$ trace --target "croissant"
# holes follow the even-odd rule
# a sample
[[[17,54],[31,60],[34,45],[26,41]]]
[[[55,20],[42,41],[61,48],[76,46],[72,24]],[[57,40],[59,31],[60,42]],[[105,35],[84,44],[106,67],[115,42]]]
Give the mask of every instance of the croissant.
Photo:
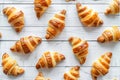
[[[50,6],[51,2],[51,0],[34,0],[34,9],[36,13],[37,18],[39,19],[44,13],[48,8]]]
[[[78,80],[79,76],[80,76],[79,71],[80,67],[78,66],[72,68],[70,68],[72,69],[68,72],[64,74],[64,80]]]
[[[94,62],[91,70],[92,79],[95,80],[97,80],[98,75],[99,76],[103,76],[109,72],[110,65],[112,54],[111,52],[106,52],[108,53],[103,54],[98,60]]]
[[[13,29],[14,28],[16,32],[20,32],[24,26],[24,13],[20,10],[19,10],[14,7],[7,7],[3,9],[3,14],[4,14],[8,17],[8,21],[11,25],[12,27],[13,25]]]
[[[46,39],[51,39],[55,37],[56,36],[61,33],[65,26],[65,18],[66,10],[63,10],[59,13],[55,14],[53,18],[50,20],[49,19],[48,27],[46,33],[46,37],[45,35]]]
[[[42,73],[43,72],[39,72],[36,78],[34,79],[37,80],[51,80],[49,79],[45,79]]]
[[[18,66],[17,62],[15,61],[17,60],[12,59],[6,52],[4,55],[3,53],[2,59],[2,63],[3,71],[6,75],[10,75],[17,76],[24,73],[24,69]]]
[[[51,68],[55,67],[58,63],[65,59],[65,56],[62,54],[57,53],[59,52],[53,52],[47,51],[47,53],[46,51],[38,61],[36,65],[36,69],[43,68]]]
[[[25,54],[33,52],[37,46],[37,45],[41,43],[42,39],[39,37],[31,36],[27,36],[29,37],[24,37],[19,40],[14,44],[16,45],[14,45],[9,49],[14,52],[25,53]]]
[[[119,41],[120,37],[120,31],[118,27],[117,26],[113,26],[113,27],[107,29],[103,32],[101,36],[98,37],[97,41],[102,43],[106,42],[115,41]]]
[[[0,31],[0,39],[2,37],[2,33]]]
[[[83,6],[79,3],[77,3],[76,6],[79,18],[84,26],[92,27],[96,26],[95,27],[102,25],[100,24],[104,24],[103,23],[102,19],[100,19],[97,12],[93,11],[94,10],[87,8],[89,7]]]
[[[76,57],[77,57],[80,62],[80,64],[84,64],[86,60],[86,58],[88,54],[88,48],[89,46],[87,41],[85,40],[79,39],[81,38],[74,37],[70,37],[69,40],[70,44],[71,42],[72,48],[72,49]]]
[[[112,0],[112,2],[111,2],[109,7],[106,9],[105,14],[116,14],[120,12],[120,0]]]

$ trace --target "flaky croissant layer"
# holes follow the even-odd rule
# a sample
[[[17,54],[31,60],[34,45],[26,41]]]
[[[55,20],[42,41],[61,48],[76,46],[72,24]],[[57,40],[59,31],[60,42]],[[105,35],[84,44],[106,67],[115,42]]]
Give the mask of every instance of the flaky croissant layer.
[[[88,8],[89,7],[83,6],[79,3],[78,4],[77,2],[76,7],[78,14],[78,16],[83,25],[89,27],[96,27],[101,25],[102,23],[103,25],[103,20],[99,18],[101,17],[98,16],[98,13],[94,11],[93,10]]]
[[[11,51],[16,52],[27,54],[33,52],[38,45],[42,42],[42,39],[40,37],[32,36],[26,36],[28,37],[19,38],[21,39],[17,41],[10,49]]]
[[[4,55],[3,53],[2,59],[2,63],[3,71],[6,75],[10,75],[17,76],[24,73],[24,69],[18,66],[17,62],[15,61],[17,60],[12,59],[6,52]]]
[[[86,60],[86,58],[88,54],[88,49],[89,45],[87,41],[85,40],[83,40],[77,37],[71,37],[70,36],[69,41],[72,46],[72,49],[76,57],[77,57],[80,62],[80,64],[84,64]]]
[[[102,76],[106,75],[109,71],[110,65],[112,54],[111,52],[107,52],[101,56],[98,60],[94,62],[91,70],[92,79],[94,80],[98,80],[97,79],[98,76]]]
[[[38,61],[36,65],[36,69],[43,68],[51,68],[55,67],[58,63],[65,59],[65,56],[64,55],[59,53],[60,52],[54,52],[46,51],[48,52],[44,52],[42,56]]]
[[[5,14],[8,18],[8,22],[12,25],[16,32],[20,32],[24,26],[24,13],[20,10],[19,10],[14,7],[7,7],[3,9],[3,14]]]

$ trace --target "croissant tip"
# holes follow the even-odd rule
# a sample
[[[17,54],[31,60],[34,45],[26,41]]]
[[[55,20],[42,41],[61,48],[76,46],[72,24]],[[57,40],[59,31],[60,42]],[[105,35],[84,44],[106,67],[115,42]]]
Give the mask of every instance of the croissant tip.
[[[79,70],[80,68],[80,66],[75,66],[75,68],[74,66],[75,70]]]
[[[3,14],[5,14],[8,7],[7,7],[2,10]]]
[[[62,54],[60,54],[61,58],[61,60],[64,60],[65,58],[66,57]]]
[[[14,47],[11,47],[10,50],[14,52],[15,51]]]
[[[41,44],[42,40],[40,37],[36,37],[36,38],[39,44],[40,42]]]
[[[99,36],[101,37],[98,37],[97,41],[103,43],[105,42],[105,40],[103,36]]]
[[[65,15],[66,14],[66,10],[64,8],[60,13]]]
[[[81,5],[81,3],[76,3],[76,7],[79,8]]]
[[[67,40],[70,42],[72,42],[73,38],[74,37],[71,37]]]
[[[5,53],[2,55],[2,59],[3,59],[9,56],[7,53]]]
[[[21,74],[22,74],[26,71],[25,70],[21,68],[20,73]]]
[[[48,39],[50,39],[50,35],[48,34],[46,34],[45,38]]]
[[[36,69],[37,69],[41,68],[40,65],[36,64]]]
[[[112,55],[112,52],[108,52],[106,53],[111,59]]]
[[[106,15],[111,13],[111,9],[107,8],[105,12],[104,12]]]
[[[43,75],[41,71],[40,73],[39,71],[38,76],[41,76],[42,78]]]
[[[97,77],[96,77],[92,75],[92,80],[97,80]]]

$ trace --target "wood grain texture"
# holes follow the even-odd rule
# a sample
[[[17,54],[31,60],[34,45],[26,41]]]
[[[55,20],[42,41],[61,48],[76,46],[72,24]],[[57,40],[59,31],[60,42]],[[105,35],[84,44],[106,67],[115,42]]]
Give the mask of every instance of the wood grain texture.
[[[6,52],[10,54],[10,56],[17,60],[18,64],[25,69],[25,74],[22,75],[17,77],[7,76],[2,72],[2,66],[0,65],[0,80],[34,80],[34,79],[38,73],[38,71],[42,71],[45,76],[49,77],[53,80],[63,80],[63,76],[64,72],[68,71],[72,66],[76,66],[77,65],[81,66],[80,75],[81,76],[79,80],[92,80],[91,78],[90,71],[92,63],[103,54],[107,51],[112,51],[113,55],[110,66],[110,70],[109,72],[106,76],[102,77],[101,77],[97,80],[112,80],[112,78],[117,78],[117,80],[120,80],[120,57],[119,59],[120,53],[119,55],[120,49],[120,41],[115,43],[112,43],[114,42],[102,44],[97,42],[96,40],[99,35],[107,28],[112,27],[110,26],[116,25],[120,27],[120,14],[118,14],[114,16],[108,16],[104,15],[104,13],[105,9],[109,6],[109,2],[112,0],[78,0],[74,2],[65,2],[65,0],[53,0],[52,4],[49,8],[41,18],[40,20],[37,19],[35,15],[34,9],[33,0],[22,0],[24,1],[18,0],[0,0],[0,33],[1,31],[3,36],[0,40],[0,58],[4,52]],[[86,5],[98,12],[100,17],[103,19],[104,23],[101,27],[93,28],[88,28],[83,26],[79,20],[76,10],[75,4],[76,2],[80,2],[84,5]],[[62,33],[57,37],[54,40],[48,41],[45,38],[46,29],[48,25],[48,20],[52,18],[55,13],[63,9],[67,9],[66,26]],[[33,35],[40,36],[43,40],[42,44],[40,44],[32,54],[27,55],[23,55],[18,53],[14,53],[10,51],[10,47],[18,40],[22,37],[26,36],[30,36],[28,35]],[[3,8],[7,7],[8,6],[13,6],[22,10],[25,14],[25,26],[22,31],[22,32],[18,34],[15,32],[7,21],[7,19],[3,14],[2,12]],[[35,65],[41,55],[47,50],[54,51],[58,51],[65,55],[66,59],[59,64],[55,68],[51,69],[47,69],[37,70],[35,69]],[[70,45],[68,41],[68,38],[72,36],[74,36],[79,37],[83,39],[88,40],[89,45],[90,45],[89,49],[89,53],[87,57],[86,63],[84,65],[80,65],[79,62],[74,55],[72,51],[72,47]],[[0,59],[0,63],[1,63],[1,58]]]

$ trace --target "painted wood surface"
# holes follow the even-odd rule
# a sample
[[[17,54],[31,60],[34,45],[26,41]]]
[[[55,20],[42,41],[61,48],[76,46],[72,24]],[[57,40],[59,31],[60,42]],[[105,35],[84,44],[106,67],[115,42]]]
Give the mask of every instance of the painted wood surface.
[[[93,62],[103,54],[108,51],[111,51],[113,54],[112,60],[110,65],[110,69],[109,73],[105,76],[101,77],[97,80],[113,80],[113,78],[117,78],[117,80],[120,80],[120,57],[119,59],[120,53],[119,55],[120,49],[120,41],[115,43],[114,42],[102,44],[97,42],[96,40],[99,35],[106,29],[114,25],[116,25],[120,27],[120,16],[119,14],[112,16],[108,16],[104,15],[104,13],[105,9],[109,6],[109,2],[112,0],[78,0],[74,2],[66,2],[63,0],[51,0],[53,1],[51,6],[39,20],[36,18],[34,10],[33,0],[22,0],[24,1],[18,0],[0,0],[0,33],[1,31],[3,36],[0,40],[0,57],[2,57],[2,54],[6,52],[10,54],[10,56],[17,60],[18,64],[25,69],[25,73],[22,75],[17,77],[7,76],[2,72],[2,67],[0,64],[0,80],[34,80],[35,77],[38,73],[38,71],[42,71],[45,76],[49,77],[53,80],[63,80],[63,76],[64,72],[68,71],[72,66],[76,66],[77,65],[81,66],[80,73],[80,79],[78,80],[92,80],[91,77],[90,73],[91,67]],[[80,2],[84,5],[88,6],[88,7],[93,9],[98,12],[100,17],[103,19],[104,23],[102,26],[95,28],[88,28],[83,26],[79,20],[77,14],[75,4],[76,2]],[[66,20],[66,26],[62,33],[57,37],[51,41],[47,41],[44,37],[46,33],[47,24],[49,20],[54,14],[58,12],[63,9],[67,9]],[[18,53],[14,53],[10,51],[10,47],[18,40],[22,37],[27,36],[28,36],[31,35],[40,36],[43,40],[43,42],[36,48],[34,52],[28,55],[23,55]],[[25,16],[25,26],[22,31],[21,33],[17,34],[7,21],[7,19],[3,14],[2,12],[3,8],[7,7],[8,6],[13,6],[20,9],[24,12]],[[55,68],[51,69],[47,69],[37,70],[35,69],[35,65],[38,60],[44,52],[49,50],[50,51],[58,51],[63,54],[65,55],[66,59],[59,64]],[[89,47],[89,53],[87,57],[86,63],[84,65],[80,65],[78,61],[74,55],[73,54],[71,46],[68,41],[68,38],[72,36],[75,36],[87,40],[90,46]],[[1,64],[1,60],[0,58],[0,62]]]

